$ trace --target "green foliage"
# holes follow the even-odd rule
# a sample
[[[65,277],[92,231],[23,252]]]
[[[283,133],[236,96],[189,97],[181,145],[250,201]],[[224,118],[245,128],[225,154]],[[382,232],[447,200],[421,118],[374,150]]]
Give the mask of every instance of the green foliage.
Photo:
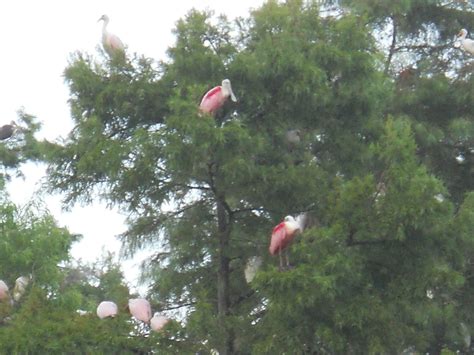
[[[166,333],[150,336],[144,344],[154,350],[185,353],[220,351],[227,353],[399,353],[408,348],[431,353],[467,350],[462,338],[474,325],[469,298],[472,293],[473,180],[472,75],[463,67],[462,55],[446,44],[453,34],[472,21],[472,5],[424,0],[333,2],[333,13],[317,1],[288,0],[284,2],[268,1],[247,18],[231,23],[224,17],[212,18],[212,13],[192,11],[176,24],[176,44],[168,49],[169,61],[156,65],[144,58],[100,62],[88,55],[77,53],[64,73],[71,90],[71,108],[76,127],[62,144],[46,145],[50,188],[66,193],[66,202],[91,201],[97,194],[128,212],[129,229],[122,237],[129,255],[142,248],[153,248],[157,253],[144,263],[143,279],[150,282],[149,296],[158,309],[175,313],[184,324],[173,323]],[[292,269],[281,273],[267,251],[271,230],[285,215],[307,212],[312,225],[290,245]],[[101,295],[125,299],[128,291],[120,285],[121,274],[112,268],[101,277],[99,290],[84,281],[72,288],[67,303],[88,307]],[[202,93],[229,77],[239,102],[227,102],[213,117],[197,112]],[[249,285],[243,276],[248,258],[262,256],[263,266]],[[284,140],[287,130],[299,129],[302,140],[293,146]],[[125,339],[111,338],[113,347]],[[120,321],[120,334],[129,328]],[[382,35],[391,32],[388,42]],[[134,347],[133,337],[126,342]]]

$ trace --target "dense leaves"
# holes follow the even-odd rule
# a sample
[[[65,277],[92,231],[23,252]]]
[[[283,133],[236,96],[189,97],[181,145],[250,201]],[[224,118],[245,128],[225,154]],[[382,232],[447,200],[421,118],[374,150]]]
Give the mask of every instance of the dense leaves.
[[[159,340],[149,338],[158,351],[241,353],[400,353],[406,349],[437,354],[444,350],[469,351],[468,336],[474,324],[471,315],[473,211],[473,160],[472,77],[467,55],[451,47],[451,38],[462,27],[474,29],[473,7],[466,2],[418,1],[292,1],[268,1],[247,18],[234,21],[193,10],[175,26],[176,43],[168,51],[169,61],[156,64],[139,56],[123,61],[103,61],[79,52],[64,73],[71,90],[71,110],[76,126],[63,143],[49,146],[47,153],[50,188],[65,193],[67,202],[90,201],[98,195],[128,212],[129,230],[123,235],[124,251],[131,254],[144,247],[157,252],[144,263],[144,279],[150,283],[149,296],[159,309],[175,313],[182,324]],[[307,212],[311,225],[290,247],[291,269],[281,273],[267,251],[270,231],[285,215]],[[239,102],[228,102],[213,117],[197,112],[201,95],[229,77]],[[243,271],[249,257],[263,256],[263,266],[250,286],[245,281]],[[302,134],[298,145],[285,142],[286,131],[296,129]]]

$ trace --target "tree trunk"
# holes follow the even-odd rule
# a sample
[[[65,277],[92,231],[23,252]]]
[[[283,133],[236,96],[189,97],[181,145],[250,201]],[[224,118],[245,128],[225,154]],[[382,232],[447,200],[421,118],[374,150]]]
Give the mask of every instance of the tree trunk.
[[[224,336],[222,348],[220,349],[219,353],[223,355],[233,354],[233,332],[226,323],[226,318],[229,313],[230,302],[229,279],[229,265],[230,261],[227,252],[229,243],[230,225],[224,203],[224,199],[218,196],[217,203],[218,235],[219,239],[218,262],[217,294],[218,310],[218,319],[220,328],[224,331],[225,336]]]

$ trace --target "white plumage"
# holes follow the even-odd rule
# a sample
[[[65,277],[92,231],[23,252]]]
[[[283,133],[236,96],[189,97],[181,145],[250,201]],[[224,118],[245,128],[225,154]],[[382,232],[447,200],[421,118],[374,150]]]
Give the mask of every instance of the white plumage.
[[[31,279],[27,276],[21,276],[16,279],[15,284],[13,291],[13,299],[17,302],[18,302],[25,292],[28,285]]]
[[[103,15],[98,21],[103,21],[102,36],[102,44],[104,49],[111,58],[118,54],[123,55],[125,50],[124,44],[123,43],[118,36],[107,31],[107,27],[109,22],[109,18],[107,15]]]
[[[98,306],[96,312],[99,318],[103,319],[104,318],[111,317],[115,317],[116,316],[118,312],[118,308],[116,304],[114,302],[110,301],[102,301]]]
[[[254,278],[257,272],[261,266],[262,264],[262,257],[258,256],[253,256],[248,259],[244,272],[245,278],[248,284],[249,283],[254,279]]]
[[[454,45],[455,47],[459,47],[465,51],[469,53],[474,55],[474,40],[467,38],[466,39],[467,34],[467,30],[466,29],[462,29],[458,34]]]

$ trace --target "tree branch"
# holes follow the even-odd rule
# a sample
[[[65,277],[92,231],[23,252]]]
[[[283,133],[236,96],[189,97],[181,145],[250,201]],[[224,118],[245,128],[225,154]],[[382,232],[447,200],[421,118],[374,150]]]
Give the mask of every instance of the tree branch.
[[[389,242],[393,242],[393,240],[384,238],[369,240],[355,240],[354,237],[356,233],[355,229],[351,227],[349,233],[348,238],[346,243],[349,247],[353,246],[364,245],[374,245],[383,244]]]
[[[181,303],[183,304],[178,304],[173,306],[163,307],[160,308],[161,311],[165,311],[179,309],[185,307],[187,307],[195,305],[198,302],[194,301],[190,301],[192,302]]]
[[[393,29],[392,34],[392,41],[389,49],[389,53],[385,65],[384,74],[387,75],[391,64],[392,58],[395,52],[396,41],[397,33],[397,26],[398,26],[394,16],[393,15],[391,16]]]

